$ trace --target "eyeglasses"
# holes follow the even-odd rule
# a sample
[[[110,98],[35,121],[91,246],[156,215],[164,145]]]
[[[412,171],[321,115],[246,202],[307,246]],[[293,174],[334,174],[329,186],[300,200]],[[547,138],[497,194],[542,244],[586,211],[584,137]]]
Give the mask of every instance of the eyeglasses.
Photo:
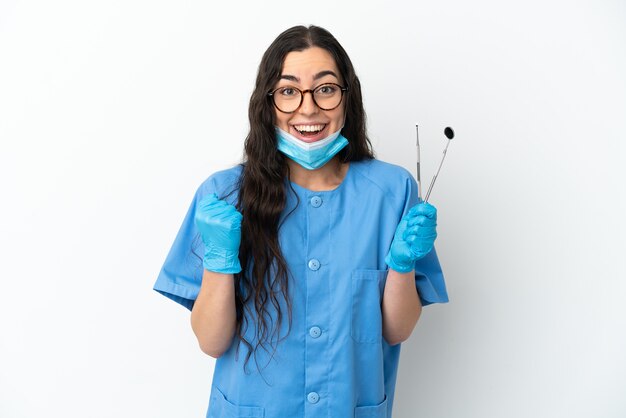
[[[302,104],[305,93],[310,92],[314,102],[320,109],[328,111],[337,108],[341,103],[343,95],[347,88],[334,83],[326,83],[311,89],[303,90],[290,86],[286,86],[280,87],[268,93],[268,96],[272,97],[273,103],[278,110],[284,113],[292,113],[299,109]]]

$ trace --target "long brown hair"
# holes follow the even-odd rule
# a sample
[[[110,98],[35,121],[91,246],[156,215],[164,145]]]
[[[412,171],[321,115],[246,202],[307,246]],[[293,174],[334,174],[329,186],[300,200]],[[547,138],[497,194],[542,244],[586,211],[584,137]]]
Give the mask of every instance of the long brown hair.
[[[291,51],[301,51],[313,46],[323,48],[333,56],[347,91],[344,97],[347,112],[342,134],[350,143],[337,154],[341,162],[347,162],[374,158],[374,153],[366,132],[366,115],[363,107],[360,83],[348,55],[333,35],[323,28],[312,26],[294,26],[280,34],[265,52],[259,66],[254,90],[251,96],[249,107],[250,130],[245,140],[237,208],[243,215],[241,230],[242,236],[239,254],[242,271],[235,275],[235,290],[237,318],[236,332],[240,338],[237,347],[237,353],[241,340],[249,348],[244,365],[244,369],[251,355],[252,344],[244,338],[250,318],[255,318],[251,311],[252,302],[256,313],[256,329],[257,343],[254,349],[256,363],[256,350],[260,346],[267,351],[268,331],[267,319],[271,319],[266,305],[269,300],[277,311],[276,326],[268,341],[280,330],[283,319],[278,297],[282,295],[288,308],[289,334],[292,324],[292,307],[289,298],[289,270],[278,241],[279,218],[286,205],[286,187],[289,171],[285,156],[278,151],[275,133],[275,111],[268,93],[279,81],[285,56]]]

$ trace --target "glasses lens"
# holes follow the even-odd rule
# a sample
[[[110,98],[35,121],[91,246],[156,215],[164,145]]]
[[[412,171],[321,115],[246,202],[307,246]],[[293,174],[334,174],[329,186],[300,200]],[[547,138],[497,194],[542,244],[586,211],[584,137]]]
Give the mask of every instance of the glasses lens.
[[[275,105],[283,112],[292,112],[296,110],[299,106],[301,102],[301,92],[295,88],[291,87],[282,87],[273,92],[273,97]]]
[[[320,108],[324,110],[330,110],[336,108],[340,104],[342,97],[342,93],[341,89],[338,85],[332,84],[324,84],[319,86],[315,89],[314,94],[315,101]]]

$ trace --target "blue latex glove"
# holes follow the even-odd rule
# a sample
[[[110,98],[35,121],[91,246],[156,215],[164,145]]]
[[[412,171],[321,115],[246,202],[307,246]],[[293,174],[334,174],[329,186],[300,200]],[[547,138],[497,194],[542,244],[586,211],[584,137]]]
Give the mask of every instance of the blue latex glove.
[[[241,267],[238,256],[241,237],[241,226],[242,214],[233,206],[218,198],[216,194],[212,193],[203,198],[198,204],[195,213],[194,222],[200,233],[205,246],[203,265],[206,270],[228,274],[240,273]]]
[[[414,269],[414,265],[415,261],[427,255],[432,249],[437,236],[436,229],[436,223],[437,213],[436,208],[428,203],[419,203],[411,208],[398,224],[390,250],[385,259],[388,266],[394,270],[403,273],[409,272]]]

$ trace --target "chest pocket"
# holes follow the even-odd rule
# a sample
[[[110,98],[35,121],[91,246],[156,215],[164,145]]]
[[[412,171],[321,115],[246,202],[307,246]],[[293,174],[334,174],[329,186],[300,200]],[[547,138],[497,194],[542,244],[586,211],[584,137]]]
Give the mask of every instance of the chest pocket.
[[[211,403],[209,412],[207,416],[210,418],[263,418],[265,414],[263,407],[237,405],[227,400],[223,393],[215,386],[213,386],[215,390],[211,399]]]
[[[352,338],[355,342],[364,343],[380,343],[382,338],[382,318],[381,305],[385,282],[386,282],[387,270],[357,269],[352,272],[351,283],[352,288],[351,333]]]

